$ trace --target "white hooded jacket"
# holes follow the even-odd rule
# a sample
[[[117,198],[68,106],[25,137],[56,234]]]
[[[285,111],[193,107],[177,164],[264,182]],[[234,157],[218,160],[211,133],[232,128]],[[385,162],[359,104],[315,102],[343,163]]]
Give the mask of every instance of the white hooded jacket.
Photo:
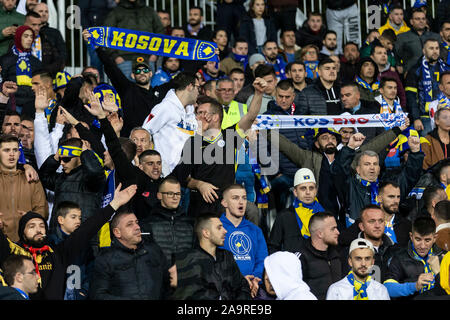
[[[303,278],[301,262],[298,256],[293,253],[285,251],[279,251],[267,256],[264,261],[264,266],[269,279],[277,296],[277,300],[317,300],[317,298],[311,293],[308,285],[302,280]]]

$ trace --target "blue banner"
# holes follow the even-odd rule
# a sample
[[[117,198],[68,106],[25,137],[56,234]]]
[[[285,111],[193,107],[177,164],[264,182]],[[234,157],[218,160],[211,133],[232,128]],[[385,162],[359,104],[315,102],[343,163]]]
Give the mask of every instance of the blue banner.
[[[144,54],[170,57],[188,60],[219,61],[215,53],[217,45],[213,42],[188,38],[183,38],[126,29],[111,27],[93,27],[87,29],[91,35],[90,41],[93,45],[98,46]]]

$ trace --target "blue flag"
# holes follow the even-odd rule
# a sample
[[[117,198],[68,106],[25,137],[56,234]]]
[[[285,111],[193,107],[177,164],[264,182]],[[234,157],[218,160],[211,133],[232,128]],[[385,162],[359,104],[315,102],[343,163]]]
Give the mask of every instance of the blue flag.
[[[144,54],[170,57],[188,60],[219,61],[215,52],[217,45],[213,42],[187,38],[174,37],[161,34],[156,34],[147,32],[111,27],[93,27],[87,29],[92,36],[89,43],[95,46],[100,46],[114,49],[134,52]]]

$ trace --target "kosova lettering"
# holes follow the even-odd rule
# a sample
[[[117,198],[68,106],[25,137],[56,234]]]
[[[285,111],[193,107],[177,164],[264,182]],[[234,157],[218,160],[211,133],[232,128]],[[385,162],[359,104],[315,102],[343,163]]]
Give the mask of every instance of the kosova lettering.
[[[186,41],[171,39],[164,39],[157,37],[150,38],[149,36],[145,35],[140,35],[138,38],[138,35],[131,33],[127,34],[124,32],[113,31],[113,37],[111,41],[111,46],[117,47],[134,48],[142,50],[156,51],[160,51],[161,44],[163,44],[162,51],[167,54],[174,52],[175,55],[182,55],[188,57],[189,55],[188,49],[190,44]]]

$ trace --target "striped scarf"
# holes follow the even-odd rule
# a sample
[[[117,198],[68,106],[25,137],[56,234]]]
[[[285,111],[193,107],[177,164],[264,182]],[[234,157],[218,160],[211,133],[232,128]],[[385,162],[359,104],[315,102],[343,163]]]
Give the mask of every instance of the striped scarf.
[[[393,109],[392,111],[389,105],[384,98],[385,97],[381,97],[381,104],[380,113],[383,119],[387,120],[388,119],[390,114],[392,113],[397,114],[402,114],[403,112],[402,108],[399,102],[395,98],[394,101]],[[393,122],[391,127],[397,126],[398,126],[398,122]],[[390,127],[386,127],[385,126],[385,130],[388,130],[392,128]]]
[[[371,276],[367,277],[365,282],[361,282],[356,279],[352,271],[351,270],[347,276],[348,280],[353,287],[353,300],[369,300],[367,292],[368,283],[371,281]]]
[[[444,40],[441,44],[447,51],[447,65],[450,65],[450,47]]]
[[[358,84],[359,85],[366,89],[367,89],[371,92],[373,92],[379,89],[380,81],[377,81],[370,85],[364,80],[358,76],[356,77],[356,81]]]
[[[35,270],[40,280],[41,278],[41,277],[39,269],[39,265],[37,261],[37,257],[38,253],[40,255],[44,253],[44,252],[48,252],[51,251],[50,247],[49,247],[46,245],[40,248],[34,248],[25,244],[22,244],[24,248],[32,254],[34,265],[35,263]]]
[[[392,218],[390,221],[386,221],[385,226],[384,234],[385,233],[396,245],[397,241],[396,234],[395,234],[393,221],[394,221],[395,216],[394,214]]]
[[[46,108],[45,108],[44,112],[47,119],[48,123],[50,123],[50,119],[52,111],[53,111],[56,106],[56,100],[54,99],[53,98],[50,102],[48,107]]]
[[[309,204],[305,204],[305,203],[295,198],[293,205],[296,215],[297,222],[302,235],[305,239],[310,237],[310,233],[308,228],[309,222],[311,218],[315,213],[324,211],[324,209],[319,203],[316,197],[313,203]]]
[[[357,178],[363,186],[368,187],[370,187],[371,199],[371,204],[375,204],[379,205],[378,197],[379,191],[379,182],[378,178],[377,181],[373,182],[369,182],[369,181],[362,179],[358,174]]]
[[[423,263],[424,267],[424,273],[431,273],[434,275],[430,265],[428,263],[428,258],[429,254],[433,254],[433,250],[431,248],[430,251],[426,256],[427,257],[421,257],[416,251],[412,242],[411,243],[412,250],[414,257],[414,259]],[[432,282],[428,283],[428,285],[424,287],[420,290],[420,294],[431,289],[434,288],[435,284],[435,279],[434,277]]]
[[[42,44],[41,37],[38,35],[34,41],[33,41],[31,49],[32,55],[39,59],[41,62],[42,60]]]
[[[430,103],[433,99],[433,89],[431,72],[430,71],[428,62],[425,56],[422,59],[422,79],[421,83],[424,91],[425,93],[425,101],[426,103]],[[437,64],[438,62],[439,68],[439,72],[443,72],[449,69],[447,65],[439,58]]]
[[[13,45],[12,50],[13,53],[18,56],[18,58],[16,64],[16,79],[17,85],[30,86],[32,85],[31,82],[32,75],[30,57],[31,56],[31,52],[22,52],[17,49],[15,45]]]

